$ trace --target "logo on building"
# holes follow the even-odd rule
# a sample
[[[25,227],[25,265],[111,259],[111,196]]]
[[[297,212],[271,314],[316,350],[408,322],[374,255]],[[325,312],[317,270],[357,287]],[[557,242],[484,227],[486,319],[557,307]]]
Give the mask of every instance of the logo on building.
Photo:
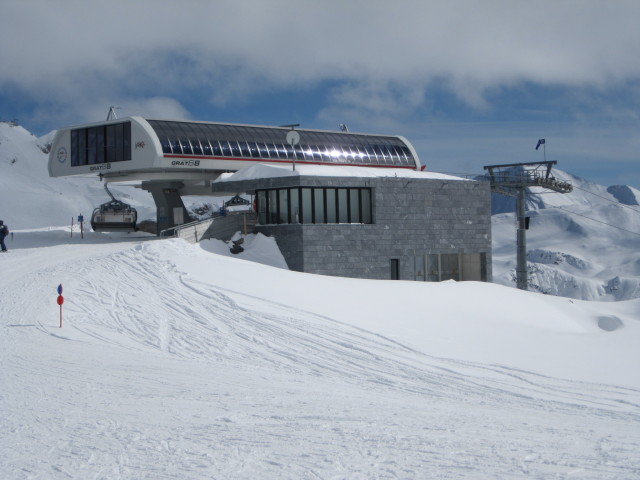
[[[146,144],[145,143],[144,141],[139,141],[141,142],[136,142],[135,147],[137,149],[139,148],[144,149]]]
[[[65,147],[60,147],[58,150],[57,155],[57,159],[60,163],[64,163],[67,159],[68,155],[67,151]]]
[[[90,167],[90,171],[95,171],[111,169],[111,164],[107,164],[109,163],[105,164],[104,164],[92,166]]]
[[[199,166],[200,164],[200,160],[175,160],[171,162],[172,167],[173,166]]]

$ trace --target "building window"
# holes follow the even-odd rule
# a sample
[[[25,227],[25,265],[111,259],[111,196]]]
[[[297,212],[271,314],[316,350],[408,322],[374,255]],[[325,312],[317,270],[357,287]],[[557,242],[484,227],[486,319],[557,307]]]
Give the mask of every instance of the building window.
[[[360,212],[361,208],[360,193],[360,189],[353,188],[349,190],[349,199],[348,203],[349,213],[349,223],[362,223],[362,216]]]
[[[268,192],[268,207],[267,224],[274,224],[278,223],[278,201],[277,190],[272,190]]]
[[[81,166],[108,163],[131,160],[131,122],[121,123],[85,128],[71,130],[70,138],[71,142],[71,166]]]
[[[367,188],[321,188],[299,187],[256,191],[256,196],[258,207],[258,220],[260,224],[289,224],[302,223],[306,224],[365,223],[372,224],[371,199],[371,190]]]
[[[430,254],[426,255],[426,273],[423,280],[434,282],[449,280],[462,281],[486,281],[487,277],[487,268],[486,253],[463,253],[441,254]],[[418,266],[422,257],[416,257],[416,280],[420,279],[418,272]]]
[[[290,219],[289,223],[300,223],[300,214],[299,191],[301,189],[293,188],[289,190]]]
[[[258,217],[258,223],[263,224],[267,224],[267,204],[268,206],[267,197],[267,191],[259,191],[256,195],[256,202]]]
[[[289,209],[290,205],[289,200],[288,189],[279,189],[278,192],[278,206],[279,204],[278,213],[278,223],[282,224],[291,223],[289,219]]]
[[[325,190],[326,200],[326,223],[338,223],[336,196],[336,188],[328,188]],[[344,190],[343,188],[338,190]]]
[[[390,262],[390,276],[391,280],[399,280],[400,278],[399,265],[399,259],[391,259]]]
[[[340,188],[342,189],[338,189],[338,200],[339,214],[338,223],[360,223],[355,218],[353,222],[350,222],[349,217],[348,189]]]
[[[312,188],[301,188],[302,216],[299,223],[312,223],[313,214],[312,201]]]
[[[313,223],[325,223],[325,215],[326,207],[324,201],[324,189],[320,188],[313,188],[313,210],[314,214]]]

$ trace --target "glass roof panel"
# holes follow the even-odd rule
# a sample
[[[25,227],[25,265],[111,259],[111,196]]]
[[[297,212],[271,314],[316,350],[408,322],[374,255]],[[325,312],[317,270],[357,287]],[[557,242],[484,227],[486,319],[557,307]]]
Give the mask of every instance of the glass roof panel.
[[[234,150],[242,148],[244,157],[249,150],[254,158],[259,154],[259,158],[292,159],[291,147],[286,142],[286,133],[291,129],[280,127],[267,127],[235,125],[213,123],[153,120],[147,120],[163,144],[171,144],[174,153],[189,155],[219,151],[221,145],[225,154],[230,145],[225,140],[230,142]],[[331,132],[296,129],[300,135],[300,147],[296,148],[298,161],[305,159],[316,162],[347,163],[365,165],[393,165],[402,166],[413,165],[415,161],[408,146],[398,137],[390,136],[355,134],[344,132]],[[174,147],[182,144],[182,152]],[[252,149],[255,143],[258,148],[257,152]],[[247,151],[244,141],[251,147]]]

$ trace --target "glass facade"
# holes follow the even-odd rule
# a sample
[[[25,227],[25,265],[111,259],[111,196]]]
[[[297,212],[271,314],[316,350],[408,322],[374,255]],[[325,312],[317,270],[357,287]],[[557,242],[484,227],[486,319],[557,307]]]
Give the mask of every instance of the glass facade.
[[[70,133],[71,149],[71,166],[77,166],[92,165],[131,160],[131,122],[120,123],[86,128],[73,129]]]
[[[300,134],[300,143],[293,147],[286,142],[286,135],[289,129],[284,127],[264,127],[199,123],[153,120],[147,120],[159,138],[164,154],[184,156],[225,157],[244,159],[259,159],[290,162],[294,160],[307,163],[397,167],[416,167],[416,161],[407,145],[399,138],[391,136],[365,135],[342,132],[325,132],[305,130],[297,130]]]
[[[416,267],[415,272],[416,276],[416,280],[423,276],[418,267],[422,261],[426,260],[426,274],[423,278],[427,281],[434,282],[450,280],[461,281],[469,280],[480,281],[486,281],[487,278],[486,253],[460,253],[446,254],[428,254],[425,258],[421,257],[416,257]]]
[[[371,188],[319,188],[296,187],[267,190],[256,190],[256,198],[258,217],[258,222],[263,225],[274,224],[313,224],[344,223],[355,224],[372,223],[371,200]]]

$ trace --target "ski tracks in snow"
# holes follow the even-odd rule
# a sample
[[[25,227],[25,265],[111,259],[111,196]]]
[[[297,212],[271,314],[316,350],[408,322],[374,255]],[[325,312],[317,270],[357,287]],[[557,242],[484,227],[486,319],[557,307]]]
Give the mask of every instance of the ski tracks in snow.
[[[47,289],[64,272],[59,265],[47,265],[7,286],[1,303],[10,323],[4,326],[0,403],[5,411],[0,426],[7,434],[2,441],[0,472],[7,478],[297,478],[479,478],[550,478],[631,478],[640,476],[640,391],[618,387],[560,380],[502,366],[477,364],[433,357],[376,334],[316,314],[198,281],[179,271],[153,244],[142,244],[116,253],[78,260],[64,271],[67,325],[56,330],[55,297],[25,302],[25,289]]]

